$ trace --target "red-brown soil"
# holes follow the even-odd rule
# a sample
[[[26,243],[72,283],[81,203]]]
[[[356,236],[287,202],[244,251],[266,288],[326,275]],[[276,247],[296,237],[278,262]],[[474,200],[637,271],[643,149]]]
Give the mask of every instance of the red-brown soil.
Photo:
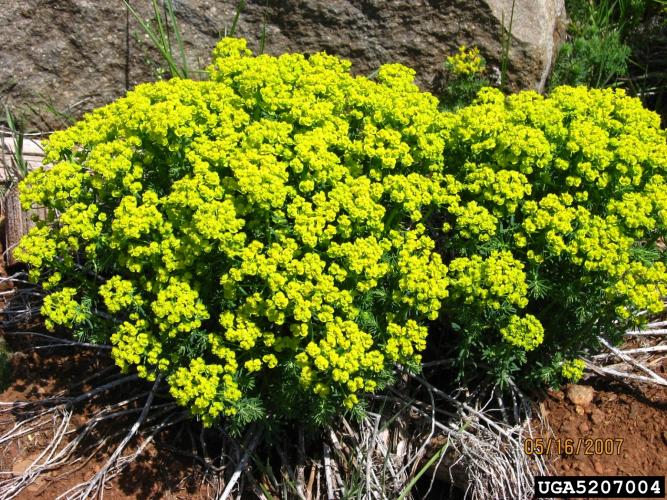
[[[586,406],[576,406],[566,395],[566,391],[551,392],[542,405],[543,411],[554,433],[551,443],[553,448],[561,447],[562,454],[553,453],[550,462],[555,473],[561,475],[664,475],[667,471],[667,389],[655,387],[631,387],[598,379],[587,382],[595,391],[592,403]],[[568,447],[574,446],[574,453],[566,456],[563,449],[566,440],[570,440]],[[579,445],[579,454],[575,453]]]
[[[547,393],[547,397],[537,405],[554,434],[545,434],[545,439],[550,438],[552,448],[549,463],[554,475],[664,475],[667,471],[667,389],[650,386],[631,386],[595,376],[583,383],[593,389],[592,402],[583,406],[574,405],[569,395],[571,388]],[[199,468],[192,460],[183,459],[163,447],[164,439],[149,446],[141,458],[113,481],[105,492],[105,498],[118,499],[150,498],[183,499],[207,498],[206,488],[202,486]],[[15,353],[12,359],[13,382],[9,388],[0,394],[0,402],[42,398],[61,391],[108,365],[109,361],[90,353],[77,354],[52,352],[38,354]],[[79,469],[57,470],[32,484],[18,498],[50,499],[95,474],[111,453],[112,447],[101,452]],[[48,437],[46,429],[43,434],[21,442],[21,446],[6,447],[0,455],[0,472],[19,472],[30,464]],[[553,453],[558,446],[565,447],[566,439],[575,448],[581,439],[580,452],[569,455]],[[77,423],[81,424],[104,400],[80,409]],[[595,449],[596,440],[613,440],[613,450]],[[0,418],[0,433],[13,424],[13,416]],[[664,374],[667,368],[664,362],[657,372]],[[113,427],[100,430],[111,432]]]
[[[11,358],[12,385],[0,394],[0,401],[5,402],[36,400],[61,393],[70,393],[75,395],[90,389],[88,385],[76,387],[78,382],[109,366],[110,361],[92,353],[75,354],[53,351],[42,354],[17,352]],[[113,479],[104,493],[105,498],[122,500],[140,498],[186,499],[197,498],[207,498],[197,467],[161,447],[161,441],[149,445],[141,456],[119,476]],[[107,460],[122,436],[102,448],[89,462],[68,467],[62,467],[39,478],[19,494],[18,499],[51,499],[93,476]],[[15,444],[0,449],[0,472],[22,473],[40,453],[51,435],[51,429],[46,429],[21,439]],[[112,401],[108,398],[103,397],[78,409],[72,420],[73,424],[80,426],[94,413]],[[99,429],[85,445],[94,445],[104,433],[112,433],[129,427],[133,420],[115,420],[113,424]],[[21,414],[19,410],[11,413],[0,415],[0,435],[12,427]],[[137,444],[136,439],[124,453],[131,452]],[[17,342],[8,339],[10,346],[16,347]],[[162,440],[171,436],[164,434]]]

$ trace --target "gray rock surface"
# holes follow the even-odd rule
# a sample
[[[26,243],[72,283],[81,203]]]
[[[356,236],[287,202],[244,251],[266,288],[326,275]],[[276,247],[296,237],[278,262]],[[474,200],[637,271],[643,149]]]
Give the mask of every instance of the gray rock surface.
[[[137,83],[157,78],[161,59],[121,0],[0,0],[0,100],[16,106],[32,106],[31,123],[43,129],[63,126],[49,109],[80,116],[85,111],[113,100]],[[323,50],[350,59],[357,74],[369,74],[385,62],[399,62],[415,68],[421,88],[432,91],[445,58],[461,44],[477,45],[491,67],[499,67],[502,18],[508,26],[513,0],[249,0],[239,19],[236,35],[248,38],[250,47],[256,49],[264,26],[266,53],[277,54],[287,51],[315,52]],[[510,80],[513,87],[542,89],[564,29],[564,0],[515,0],[512,29],[513,35],[510,56]],[[191,64],[202,69],[208,64],[210,50],[232,24],[238,0],[173,0],[183,32]],[[146,19],[151,15],[150,0],[130,0]]]

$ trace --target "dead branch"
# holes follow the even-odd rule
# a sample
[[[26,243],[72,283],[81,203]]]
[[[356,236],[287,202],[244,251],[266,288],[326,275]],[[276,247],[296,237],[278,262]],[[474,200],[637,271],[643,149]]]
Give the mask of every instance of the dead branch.
[[[250,431],[252,438],[246,449],[245,453],[239,461],[230,479],[226,485],[220,497],[220,500],[225,500],[229,498],[241,475],[247,464],[250,457],[259,443],[262,434],[262,430],[256,428]]]
[[[657,374],[630,356],[624,353],[610,344],[610,343],[598,335],[597,340],[615,355],[627,363],[648,375],[648,378],[657,384],[667,386],[667,380]]]

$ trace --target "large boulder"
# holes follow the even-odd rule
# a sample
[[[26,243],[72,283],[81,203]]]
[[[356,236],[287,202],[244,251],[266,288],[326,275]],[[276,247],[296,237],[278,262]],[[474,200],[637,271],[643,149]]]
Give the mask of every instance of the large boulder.
[[[314,52],[323,50],[350,59],[356,73],[371,74],[381,63],[400,62],[416,69],[418,82],[425,90],[438,91],[433,86],[445,58],[462,44],[477,45],[496,74],[500,65],[502,22],[508,27],[514,2],[509,70],[510,82],[514,88],[543,88],[563,31],[565,15],[563,0],[249,0],[239,18],[236,34],[247,38],[251,47],[257,49],[264,31],[266,52],[273,54],[289,51]],[[0,15],[0,95],[13,106],[31,104],[33,126],[52,127],[60,125],[51,111],[63,112],[77,116],[86,110],[111,101],[139,82],[155,79],[159,74],[160,58],[121,1],[77,0],[4,0]],[[231,26],[238,0],[173,0],[192,65],[202,68],[208,63],[210,50]],[[152,16],[150,0],[129,0],[146,19]]]

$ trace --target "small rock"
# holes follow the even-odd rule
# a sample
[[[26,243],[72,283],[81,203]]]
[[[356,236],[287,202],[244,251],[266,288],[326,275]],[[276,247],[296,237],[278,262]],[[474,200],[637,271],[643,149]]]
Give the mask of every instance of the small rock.
[[[580,424],[579,429],[583,434],[585,434],[589,432],[590,428],[587,422],[584,422]]]
[[[563,471],[568,471],[570,469],[570,465],[566,463],[564,464],[563,464],[561,468],[562,468]]]
[[[604,468],[601,463],[596,461],[595,463],[594,461],[594,466],[595,472],[599,475],[603,475],[604,473]]]
[[[575,408],[575,410],[578,415],[582,415],[585,413],[585,409],[582,406],[578,405]]]
[[[549,394],[550,396],[560,402],[564,400],[565,396],[563,392],[564,391],[557,390],[559,391],[551,391],[550,389]]]
[[[662,438],[666,445],[667,443],[667,431],[663,431],[662,434]]]
[[[594,396],[594,391],[592,387],[588,386],[573,384],[568,387],[567,391],[567,395],[571,402],[579,406],[585,407],[589,405],[592,401]]]
[[[592,421],[595,425],[600,425],[604,420],[604,413],[598,409],[594,409],[591,413],[590,417]]]

